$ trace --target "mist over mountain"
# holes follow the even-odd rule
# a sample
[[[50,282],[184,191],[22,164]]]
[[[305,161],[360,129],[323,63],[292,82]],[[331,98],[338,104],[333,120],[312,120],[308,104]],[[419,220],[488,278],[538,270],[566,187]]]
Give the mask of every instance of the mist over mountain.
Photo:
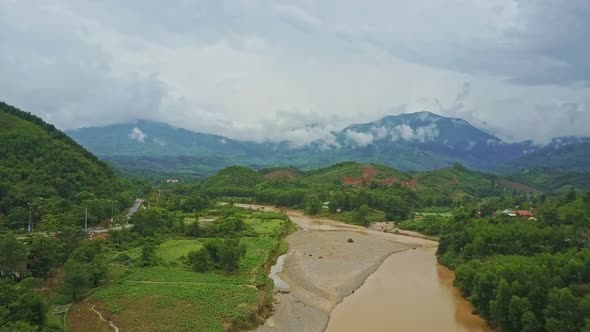
[[[188,174],[203,176],[232,164],[240,164],[258,168],[288,164],[307,169],[349,160],[380,163],[406,171],[422,171],[446,167],[457,162],[474,169],[490,171],[498,170],[511,161],[525,165],[527,156],[534,156],[560,150],[570,145],[590,142],[590,138],[576,137],[566,137],[556,138],[544,146],[528,141],[516,143],[507,143],[462,119],[446,117],[429,112],[413,113],[387,116],[369,123],[351,125],[302,147],[295,147],[289,141],[260,143],[236,140],[224,136],[194,132],[162,123],[144,120],[100,127],[90,127],[67,131],[68,135],[90,151],[124,169],[172,171],[180,169]],[[183,160],[174,163],[170,160]]]

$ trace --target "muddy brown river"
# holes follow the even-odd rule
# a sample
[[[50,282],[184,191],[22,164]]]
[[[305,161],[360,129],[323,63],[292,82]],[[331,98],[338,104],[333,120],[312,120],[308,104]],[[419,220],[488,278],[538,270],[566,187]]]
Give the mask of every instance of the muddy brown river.
[[[454,278],[453,272],[438,264],[435,258],[435,248],[419,248],[391,255],[365,282],[355,293],[343,300],[332,312],[327,330],[328,332],[365,331],[435,331],[443,332],[472,331],[492,331],[480,317],[472,314],[473,306],[451,285]]]

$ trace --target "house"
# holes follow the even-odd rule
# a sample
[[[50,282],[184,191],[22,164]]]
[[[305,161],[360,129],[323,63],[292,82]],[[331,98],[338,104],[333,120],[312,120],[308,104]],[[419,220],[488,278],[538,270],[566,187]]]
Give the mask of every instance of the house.
[[[528,218],[534,217],[534,215],[531,211],[525,210],[517,210],[513,212],[516,214],[514,215]]]
[[[177,183],[180,181],[177,179],[168,179],[167,178],[166,183]]]

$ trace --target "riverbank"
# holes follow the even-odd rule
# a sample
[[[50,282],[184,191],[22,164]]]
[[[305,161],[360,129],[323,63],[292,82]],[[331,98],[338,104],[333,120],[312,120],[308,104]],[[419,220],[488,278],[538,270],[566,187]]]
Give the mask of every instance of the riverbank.
[[[298,225],[299,230],[286,238],[289,248],[282,261],[282,269],[275,274],[285,283],[277,287],[275,313],[256,331],[322,331],[326,329],[333,309],[348,296],[361,286],[370,275],[374,273],[389,256],[396,253],[423,246],[435,246],[436,242],[384,233],[353,225],[349,225],[327,219],[309,217],[298,211],[285,211],[293,222]],[[272,208],[253,205],[241,204],[242,207],[267,210]]]
[[[394,231],[390,233],[375,225],[369,229],[328,219],[307,216],[300,211],[286,210],[287,215],[300,229],[288,237],[289,250],[279,261],[271,277],[276,281],[274,314],[255,331],[357,331],[361,330],[388,331],[395,327],[405,331],[422,331],[426,330],[491,332],[484,319],[472,314],[473,306],[453,287],[454,273],[436,262],[437,241],[417,233],[403,234]],[[242,207],[267,210],[273,207],[243,204]],[[429,319],[424,319],[424,312],[429,312]]]

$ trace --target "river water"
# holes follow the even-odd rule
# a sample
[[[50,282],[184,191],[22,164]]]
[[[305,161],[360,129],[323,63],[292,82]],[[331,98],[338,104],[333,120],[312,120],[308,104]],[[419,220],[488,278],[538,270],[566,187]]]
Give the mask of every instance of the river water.
[[[480,317],[472,314],[473,307],[452,285],[454,277],[453,272],[438,264],[435,258],[435,249],[425,247],[393,254],[366,281],[355,293],[345,299],[332,312],[327,330],[328,332],[367,331],[427,331],[450,332],[471,331],[475,332],[492,331]]]

